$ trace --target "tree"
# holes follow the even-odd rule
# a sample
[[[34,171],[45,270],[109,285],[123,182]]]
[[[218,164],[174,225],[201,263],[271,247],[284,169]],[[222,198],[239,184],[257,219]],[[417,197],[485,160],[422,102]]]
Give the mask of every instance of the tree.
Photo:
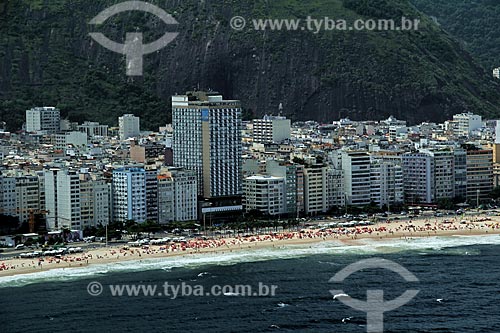
[[[19,218],[17,217],[6,215],[0,214],[0,234],[4,235],[11,234],[16,230],[18,229],[19,225]]]
[[[305,165],[305,160],[301,158],[297,157],[294,157],[293,159],[293,163],[299,164],[301,165]]]
[[[86,227],[83,231],[83,236],[85,237],[92,236],[96,236],[98,230],[97,228],[92,226],[93,227]]]
[[[245,214],[245,218],[246,217],[250,220],[258,219],[263,217],[264,215],[261,211],[256,209],[253,209],[249,211]]]
[[[500,197],[500,187],[496,187],[489,193],[489,197],[493,199],[498,200]]]
[[[449,198],[442,198],[437,200],[438,208],[438,209],[453,210],[455,207],[454,201]]]
[[[154,233],[160,231],[161,231],[161,227],[159,224],[159,223],[152,221],[147,221],[142,224],[139,225],[139,230],[140,228],[141,232],[145,232],[148,233],[148,238],[150,233]]]
[[[243,108],[242,111],[242,120],[245,121],[251,121],[254,117],[255,119],[254,111],[250,108]]]

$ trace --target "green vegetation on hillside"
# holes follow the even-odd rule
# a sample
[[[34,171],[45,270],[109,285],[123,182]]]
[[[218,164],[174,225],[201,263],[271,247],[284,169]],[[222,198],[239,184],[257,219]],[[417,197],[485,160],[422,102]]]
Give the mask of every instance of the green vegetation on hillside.
[[[2,19],[0,23],[0,119],[5,120],[12,131],[18,129],[24,120],[24,111],[35,106],[56,106],[62,110],[62,116],[80,122],[92,119],[111,125],[117,125],[117,118],[124,113],[133,113],[142,116],[141,127],[148,129],[155,129],[168,122],[166,103],[159,97],[154,89],[155,79],[147,74],[140,78],[129,78],[119,72],[125,68],[123,56],[102,50],[103,55],[109,56],[109,62],[91,58],[87,49],[91,42],[87,34],[88,27],[85,23],[91,19],[93,14],[84,12],[87,1],[46,0],[26,1],[22,3],[9,2],[0,9]],[[133,31],[133,27],[126,30]]]
[[[24,120],[24,110],[36,106],[57,106],[73,121],[94,120],[116,126],[118,116],[128,112],[141,116],[143,129],[154,129],[170,121],[169,96],[196,88],[218,90],[227,97],[242,99],[247,114],[260,115],[271,112],[282,102],[287,115],[294,119],[314,119],[327,122],[339,117],[364,118],[384,118],[391,114],[413,122],[425,120],[444,120],[454,113],[469,110],[488,116],[499,116],[500,86],[457,42],[425,16],[420,31],[344,32],[270,31],[258,32],[248,28],[240,32],[232,30],[228,24],[232,16],[241,15],[247,18],[305,18],[310,15],[316,18],[348,19],[367,18],[417,18],[420,14],[405,0],[253,0],[218,0],[150,1],[173,15],[179,23],[179,37],[164,49],[144,57],[144,77],[132,78],[125,76],[125,57],[105,49],[90,39],[88,32],[100,31],[114,41],[123,41],[126,32],[139,31],[144,33],[146,42],[157,39],[165,30],[165,25],[152,15],[137,12],[120,14],[106,22],[102,27],[89,26],[88,22],[103,9],[119,1],[115,0],[92,1],[82,0],[25,0],[0,3],[0,120],[6,121],[11,130],[18,129]]]
[[[500,2],[497,0],[410,0],[416,7],[427,15],[435,17],[440,25],[452,35],[463,42],[465,48],[473,54],[485,67],[488,71],[492,69],[500,66]]]

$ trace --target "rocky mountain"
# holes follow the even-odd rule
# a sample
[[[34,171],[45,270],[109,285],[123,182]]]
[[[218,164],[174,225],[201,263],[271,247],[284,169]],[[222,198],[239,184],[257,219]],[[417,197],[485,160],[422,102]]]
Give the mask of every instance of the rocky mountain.
[[[23,121],[25,109],[34,106],[58,105],[64,115],[75,121],[96,120],[116,126],[118,116],[124,113],[141,115],[144,128],[154,129],[170,120],[170,95],[199,88],[217,90],[229,98],[241,99],[247,116],[277,112],[278,104],[283,103],[285,113],[294,120],[313,119],[324,122],[348,116],[353,119],[381,119],[391,115],[414,122],[429,120],[440,121],[451,117],[453,113],[469,110],[488,116],[500,115],[500,86],[464,48],[439,26],[405,0],[163,0],[149,1],[170,13],[180,24],[174,28],[180,35],[165,48],[144,57],[144,77],[126,77],[124,56],[105,49],[88,36],[88,32],[101,32],[112,40],[122,43],[127,32],[143,31],[145,42],[154,41],[172,28],[153,15],[134,11],[119,14],[109,19],[99,28],[88,22],[105,8],[122,1],[52,0],[3,0],[0,4],[0,120],[6,121],[11,129],[19,128]],[[304,18],[308,16],[319,18],[345,19],[351,22],[357,18],[420,18],[422,22],[418,31],[322,31],[316,34],[308,30],[286,31],[256,31],[251,28],[251,18]],[[241,31],[231,30],[230,19],[236,15],[246,17],[250,27]]]

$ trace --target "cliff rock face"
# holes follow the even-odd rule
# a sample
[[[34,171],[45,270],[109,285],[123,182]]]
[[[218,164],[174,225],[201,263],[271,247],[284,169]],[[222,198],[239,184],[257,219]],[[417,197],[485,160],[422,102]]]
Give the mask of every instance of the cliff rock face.
[[[430,20],[410,6],[406,0],[318,0],[310,1],[288,0],[201,0],[176,0],[150,1],[172,14],[179,23],[178,27],[167,26],[155,16],[138,12],[123,13],[111,18],[100,28],[87,23],[105,8],[121,1],[51,0],[6,0],[0,8],[0,119],[8,122],[10,128],[19,127],[23,120],[25,109],[37,105],[58,105],[64,114],[76,121],[92,119],[115,125],[118,116],[124,113],[141,114],[144,127],[154,129],[170,120],[169,96],[198,88],[218,90],[228,98],[241,99],[247,112],[256,116],[276,112],[279,104],[283,103],[286,114],[294,120],[314,119],[325,123],[346,116],[354,119],[380,119],[392,115],[412,122],[445,120],[454,113],[468,110],[488,116],[499,115],[500,92],[498,83],[456,42]],[[422,19],[420,30],[411,32],[323,31],[317,34],[309,31],[254,31],[251,18],[305,18],[309,15],[318,18],[346,19],[352,21],[357,18],[395,18],[398,22],[402,16]],[[95,42],[88,36],[88,32],[102,32],[113,41],[123,42],[126,32],[142,31],[146,42],[153,41],[171,29],[181,34],[164,49],[144,57],[144,77],[126,77],[124,56],[111,52]],[[240,31],[231,30],[229,22],[235,14],[247,18],[249,28]]]

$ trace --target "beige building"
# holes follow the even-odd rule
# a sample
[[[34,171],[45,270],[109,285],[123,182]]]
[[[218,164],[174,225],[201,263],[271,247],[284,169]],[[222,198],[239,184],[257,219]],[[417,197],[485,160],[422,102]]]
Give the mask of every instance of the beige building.
[[[159,159],[157,158],[163,157],[165,153],[166,147],[165,145],[153,142],[149,142],[145,144],[137,144],[133,142],[130,147],[130,159],[136,162],[141,163],[145,163],[149,161],[153,161]]]
[[[329,211],[328,210],[328,182],[327,167],[322,165],[315,165],[311,166],[304,167],[304,196],[305,214],[315,214]]]

